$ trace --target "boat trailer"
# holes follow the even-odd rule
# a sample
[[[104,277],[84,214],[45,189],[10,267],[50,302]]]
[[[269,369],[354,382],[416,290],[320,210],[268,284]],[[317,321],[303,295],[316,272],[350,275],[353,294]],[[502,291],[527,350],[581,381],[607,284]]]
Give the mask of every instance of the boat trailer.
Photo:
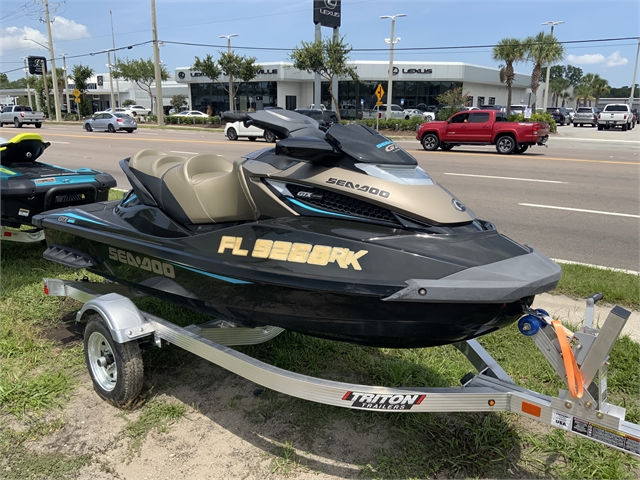
[[[46,295],[71,297],[83,303],[75,321],[87,321],[84,339],[85,359],[97,393],[117,406],[127,406],[139,395],[143,380],[142,359],[138,341],[146,340],[161,348],[163,341],[173,344],[266,388],[299,398],[329,405],[360,410],[396,412],[511,412],[572,433],[640,457],[640,426],[625,420],[626,409],[607,403],[607,372],[609,355],[631,313],[618,306],[612,308],[601,328],[593,327],[594,304],[603,297],[598,293],[587,298],[587,310],[584,326],[573,334],[542,310],[532,310],[520,319],[518,326],[521,333],[531,338],[567,387],[553,397],[519,387],[475,339],[454,344],[467,358],[478,373],[469,373],[461,381],[461,387],[441,388],[392,388],[344,383],[312,377],[281,369],[234,350],[230,346],[262,343],[283,332],[279,327],[242,328],[234,326],[232,322],[218,319],[199,325],[180,327],[166,320],[139,310],[131,300],[144,295],[120,284],[43,279]]]

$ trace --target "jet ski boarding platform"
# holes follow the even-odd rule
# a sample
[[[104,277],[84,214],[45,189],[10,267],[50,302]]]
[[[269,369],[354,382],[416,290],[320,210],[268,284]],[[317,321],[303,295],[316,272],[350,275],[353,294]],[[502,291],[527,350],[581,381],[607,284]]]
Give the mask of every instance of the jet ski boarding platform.
[[[607,403],[607,371],[609,354],[631,313],[618,306],[613,308],[600,329],[593,327],[594,304],[603,297],[598,293],[587,299],[587,313],[584,326],[573,334],[542,310],[532,310],[518,322],[519,331],[532,339],[567,387],[553,397],[519,387],[475,339],[454,344],[467,358],[478,373],[469,373],[461,381],[462,386],[447,388],[392,388],[344,383],[307,376],[275,367],[234,350],[229,346],[263,343],[282,332],[279,327],[245,328],[234,327],[232,322],[217,319],[205,324],[183,328],[163,319],[139,310],[131,300],[142,295],[126,287],[112,283],[73,282],[54,279],[43,279],[46,295],[71,297],[83,303],[75,321],[87,321],[84,338],[85,358],[96,392],[104,399],[117,406],[127,406],[139,395],[143,382],[143,368],[139,342],[148,342],[159,348],[166,342],[182,348],[266,388],[303,399],[334,406],[363,410],[383,410],[389,412],[511,412],[598,442],[640,457],[640,426],[625,420],[626,409]]]

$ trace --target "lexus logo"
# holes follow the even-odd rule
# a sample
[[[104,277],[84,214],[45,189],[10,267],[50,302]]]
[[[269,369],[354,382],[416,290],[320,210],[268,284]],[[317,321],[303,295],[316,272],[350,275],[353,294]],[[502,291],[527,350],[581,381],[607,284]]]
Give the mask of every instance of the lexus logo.
[[[337,6],[338,0],[325,0],[324,2],[326,7],[330,9],[333,9]]]
[[[185,77],[185,73],[181,71],[178,73],[178,77],[181,79],[184,79]]]
[[[399,68],[395,66],[394,66],[392,70],[392,75],[398,75],[399,71]]]

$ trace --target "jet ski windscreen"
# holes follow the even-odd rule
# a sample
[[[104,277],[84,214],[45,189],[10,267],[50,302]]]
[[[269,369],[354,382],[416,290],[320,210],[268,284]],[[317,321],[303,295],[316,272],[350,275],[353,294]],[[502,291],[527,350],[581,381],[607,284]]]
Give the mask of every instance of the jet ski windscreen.
[[[340,150],[360,162],[365,163],[393,165],[417,165],[417,160],[396,144],[391,140],[369,127],[362,125],[354,124],[346,125],[336,124],[329,128],[326,134],[326,138]]]
[[[324,138],[325,132],[321,130],[319,123],[315,120],[299,113],[282,109],[275,110],[262,110],[255,112],[248,113],[247,116],[251,119],[250,123],[260,128],[272,131],[280,139],[304,136],[309,137]]]

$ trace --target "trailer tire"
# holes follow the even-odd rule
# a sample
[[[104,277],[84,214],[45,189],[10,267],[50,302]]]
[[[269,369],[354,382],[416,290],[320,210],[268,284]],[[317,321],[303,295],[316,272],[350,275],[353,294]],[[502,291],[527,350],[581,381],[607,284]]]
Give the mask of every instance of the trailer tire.
[[[89,319],[86,326],[84,336],[84,343],[85,359],[94,388],[100,397],[118,407],[129,407],[141,392],[144,378],[143,363],[140,348],[136,340],[121,344],[114,341],[104,320],[100,314],[93,314]],[[100,362],[107,363],[104,367]]]

